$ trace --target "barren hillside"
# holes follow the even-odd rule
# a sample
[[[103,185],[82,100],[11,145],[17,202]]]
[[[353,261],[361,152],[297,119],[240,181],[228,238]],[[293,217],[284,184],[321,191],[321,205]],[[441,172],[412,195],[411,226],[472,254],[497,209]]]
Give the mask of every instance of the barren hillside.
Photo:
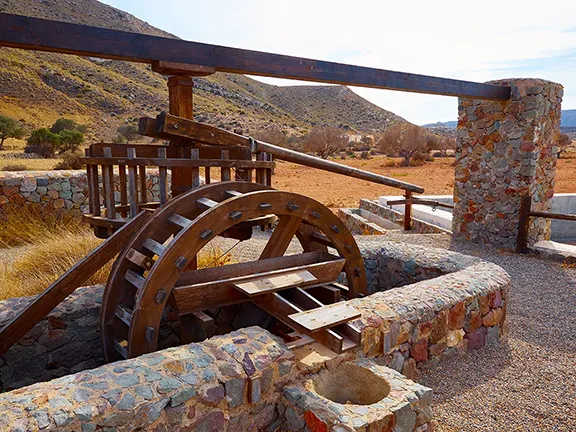
[[[167,108],[167,91],[165,78],[151,71],[147,65],[65,55],[0,48],[0,113],[13,116],[34,127],[47,125],[60,116],[74,117],[79,121],[89,124],[94,132],[92,139],[105,139],[111,137],[119,124],[134,120],[142,115],[154,115]],[[273,123],[280,126],[288,133],[303,133],[313,125],[325,123],[371,133],[384,129],[401,118],[368,102],[344,86],[302,86],[280,87],[265,84],[244,76],[218,73],[210,77],[198,79],[194,102],[197,120],[230,129],[241,128],[248,134]],[[129,14],[94,0],[0,0],[0,11],[12,13],[169,37],[175,37],[140,20]]]

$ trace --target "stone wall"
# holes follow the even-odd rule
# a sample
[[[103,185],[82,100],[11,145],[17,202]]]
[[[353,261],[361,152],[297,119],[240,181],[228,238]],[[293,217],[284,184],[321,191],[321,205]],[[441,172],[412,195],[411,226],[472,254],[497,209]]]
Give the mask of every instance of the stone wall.
[[[556,145],[558,140],[563,88],[559,84],[536,79],[512,79],[496,81],[492,83],[512,86],[510,101],[491,101],[468,99],[459,99],[459,112],[454,193],[453,232],[455,236],[476,242],[490,244],[500,247],[513,248],[516,242],[521,196],[532,195],[534,211],[547,211],[553,193],[556,164]],[[550,222],[542,218],[532,219],[529,231],[530,245],[537,241],[549,239],[550,233]]]
[[[108,428],[158,430],[233,431],[274,430],[282,425],[288,430],[323,430],[317,420],[346,423],[345,419],[326,419],[319,413],[333,405],[319,405],[313,415],[305,413],[292,390],[310,375],[343,363],[371,357],[380,367],[385,366],[400,372],[410,379],[417,380],[422,369],[446,356],[478,349],[487,344],[496,343],[506,331],[505,321],[510,278],[499,266],[453,252],[398,243],[380,241],[361,246],[371,288],[380,292],[349,302],[363,314],[353,324],[362,331],[362,345],[354,350],[313,364],[305,363],[297,350],[295,359],[282,342],[260,328],[248,328],[199,343],[161,351],[134,359],[103,366],[1,394],[0,404],[5,414],[0,420],[2,426],[10,425],[14,431],[56,430],[104,430]],[[82,344],[95,347],[99,343],[97,319],[101,292],[93,288],[80,289],[4,355],[0,368],[0,376],[13,380],[15,367],[23,375],[27,365],[34,364],[35,381],[51,378],[44,372],[60,369],[67,349],[70,359],[76,356],[74,349]],[[381,401],[392,414],[398,432],[426,431],[431,414],[426,408],[417,406],[422,396],[402,402],[410,390],[416,392],[418,388],[406,381],[395,394],[400,399]],[[100,351],[90,352],[82,345],[84,354],[65,365],[71,371],[94,367],[101,359]],[[0,303],[0,324],[10,318],[28,299],[16,299]],[[3,383],[3,388],[15,388],[27,381],[20,375],[11,383]],[[83,303],[87,310],[84,315],[77,306]],[[391,421],[386,415],[382,422]]]
[[[0,171],[0,212],[4,206],[10,205],[23,206],[29,204],[38,204],[48,210],[59,209],[82,211],[84,213],[88,213],[88,189],[87,176],[85,171],[78,170],[64,171],[41,171],[7,172]],[[157,169],[148,169],[147,174],[147,191],[148,201],[159,201],[159,175]],[[115,181],[115,198],[116,204],[120,204],[119,177],[117,172],[114,177]],[[99,202],[104,203],[102,195]],[[167,180],[171,178],[169,172]],[[100,191],[103,186],[100,182]]]

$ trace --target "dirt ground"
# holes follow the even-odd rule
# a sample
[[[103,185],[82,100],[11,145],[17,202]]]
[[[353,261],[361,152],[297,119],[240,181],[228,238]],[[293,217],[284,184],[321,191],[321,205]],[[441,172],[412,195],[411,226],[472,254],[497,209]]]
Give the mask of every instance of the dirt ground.
[[[295,192],[315,198],[331,208],[350,207],[357,207],[360,198],[375,199],[382,195],[400,195],[402,191],[397,189],[322,171],[286,162],[278,161],[273,179],[273,186],[279,189]],[[337,162],[424,187],[426,194],[453,194],[454,176],[453,158],[439,158],[420,167],[385,167],[386,157],[376,157],[369,160],[361,160],[349,159]],[[576,192],[576,159],[559,159],[558,164],[557,180],[555,191],[559,193]]]

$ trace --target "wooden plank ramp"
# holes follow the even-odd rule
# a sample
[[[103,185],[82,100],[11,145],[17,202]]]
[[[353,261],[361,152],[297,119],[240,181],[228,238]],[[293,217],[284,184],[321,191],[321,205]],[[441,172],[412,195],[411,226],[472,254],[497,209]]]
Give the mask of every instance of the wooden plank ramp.
[[[144,210],[114,233],[105,241],[77,263],[34,299],[7,324],[0,331],[0,355],[4,354],[8,349],[20,339],[59,304],[119,253],[126,245],[130,237],[148,221],[153,211],[149,210]]]
[[[345,302],[340,302],[332,304],[320,306],[320,307],[297,313],[289,315],[288,318],[311,332],[332,327],[337,325],[360,317],[361,314],[357,310],[350,306]]]

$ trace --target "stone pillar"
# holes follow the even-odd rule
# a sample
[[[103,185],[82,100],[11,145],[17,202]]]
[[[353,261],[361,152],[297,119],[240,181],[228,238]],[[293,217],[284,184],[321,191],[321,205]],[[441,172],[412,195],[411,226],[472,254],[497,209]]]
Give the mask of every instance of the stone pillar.
[[[519,219],[520,197],[530,195],[533,201],[532,210],[549,211],[549,200],[553,195],[563,87],[557,83],[536,79],[510,79],[494,81],[490,83],[512,86],[511,97],[509,101],[490,101],[461,98],[458,105],[459,114],[455,171],[453,229],[454,237],[510,249],[515,247]],[[531,220],[529,231],[530,243],[550,238],[550,222],[539,218]]]

